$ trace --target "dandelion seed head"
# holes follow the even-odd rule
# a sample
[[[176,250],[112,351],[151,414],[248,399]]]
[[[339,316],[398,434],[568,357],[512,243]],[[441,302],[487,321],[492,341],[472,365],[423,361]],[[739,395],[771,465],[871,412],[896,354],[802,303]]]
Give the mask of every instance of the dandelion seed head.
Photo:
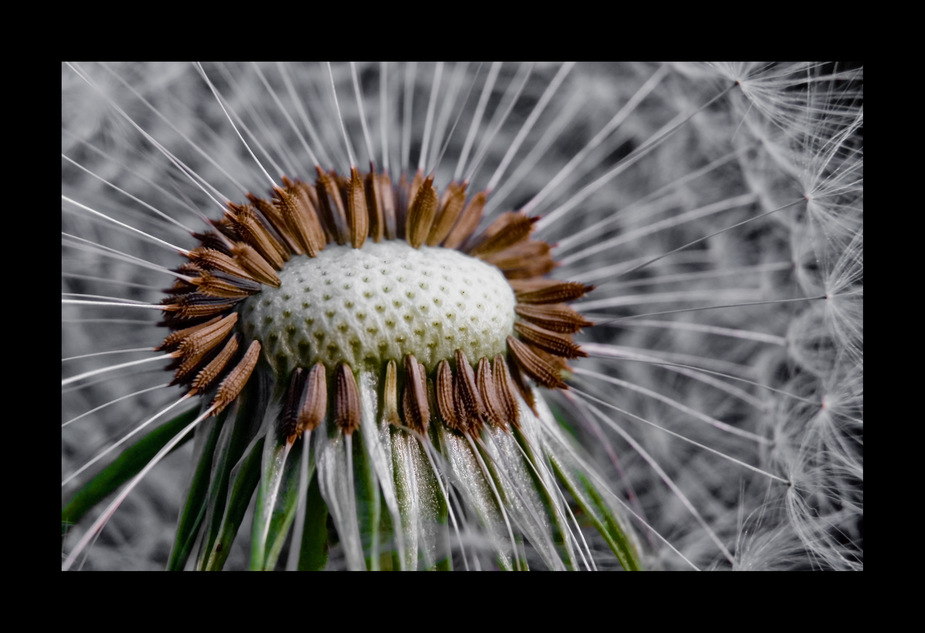
[[[455,568],[617,568],[605,531],[589,528],[596,514],[577,480],[555,473],[551,457],[569,473],[584,471],[629,530],[646,569],[857,569],[863,567],[863,70],[857,66],[813,63],[681,64],[575,64],[527,134],[522,127],[562,66],[555,64],[331,64],[202,64],[227,113],[194,66],[175,64],[77,64],[62,67],[62,194],[184,249],[198,246],[188,233],[113,188],[114,184],[197,231],[213,230],[211,223],[281,176],[314,177],[316,163],[347,175],[351,162],[385,167],[399,193],[422,161],[440,194],[459,172],[472,175],[467,197],[493,182],[476,237],[502,214],[537,200],[528,215],[542,217],[533,236],[550,244],[551,278],[597,286],[590,299],[573,303],[583,321],[540,306],[530,323],[557,323],[592,357],[567,360],[577,371],[522,355],[520,362],[551,382],[546,365],[573,388],[540,390],[509,352],[505,337],[525,319],[511,278],[502,280],[513,300],[492,344],[470,339],[464,354],[472,378],[459,372],[454,348],[439,348],[441,327],[425,319],[424,348],[406,346],[393,336],[364,348],[371,318],[408,324],[414,338],[422,289],[377,286],[378,297],[403,292],[408,302],[376,309],[378,298],[328,293],[309,283],[289,287],[301,258],[319,263],[343,250],[360,257],[410,241],[399,218],[393,239],[376,242],[373,230],[359,249],[335,226],[319,256],[294,255],[274,271],[282,285],[267,284],[234,304],[241,349],[256,338],[264,349],[252,379],[221,418],[251,430],[240,450],[274,444],[279,421],[298,407],[285,399],[296,366],[304,388],[314,362],[326,365],[327,407],[293,444],[279,491],[296,490],[302,454],[331,528],[327,568],[430,568],[450,561]],[[89,550],[86,568],[160,569],[168,562],[191,466],[218,422],[205,421],[193,441],[148,474]],[[95,248],[106,246],[175,270],[180,260],[68,204],[62,206],[66,235],[62,248],[63,290],[158,305],[172,278]],[[178,387],[138,393],[165,380],[162,365],[153,364],[65,387],[63,419],[107,405],[63,430],[62,470],[65,476],[121,437],[134,424],[177,400]],[[161,345],[165,332],[157,311],[65,305],[63,356]],[[522,427],[496,428],[489,419],[511,403],[487,404],[479,389],[494,380],[497,355],[508,368]],[[226,566],[247,567],[257,549],[242,526]],[[93,356],[64,364],[64,377],[107,367],[109,356]],[[470,403],[474,433],[449,427],[459,401]],[[263,487],[255,490],[243,525],[260,524]],[[229,460],[272,464],[280,455],[258,449]],[[205,568],[209,542],[204,538],[186,566]],[[450,401],[439,391],[440,360],[448,360]],[[282,567],[291,545],[266,543]],[[324,301],[340,301],[337,312],[303,313]],[[83,535],[84,522],[69,528],[66,550]],[[401,536],[371,529],[371,522],[402,527]],[[615,407],[598,416],[589,395]],[[401,563],[367,555],[394,549]],[[354,282],[340,266],[337,291]],[[464,258],[472,243],[445,250]],[[199,395],[208,407],[218,382]],[[315,345],[320,330],[333,347]],[[363,491],[380,490],[378,505]],[[202,357],[203,369],[222,346]],[[424,240],[413,254],[434,249]],[[557,350],[571,347],[539,337]]]

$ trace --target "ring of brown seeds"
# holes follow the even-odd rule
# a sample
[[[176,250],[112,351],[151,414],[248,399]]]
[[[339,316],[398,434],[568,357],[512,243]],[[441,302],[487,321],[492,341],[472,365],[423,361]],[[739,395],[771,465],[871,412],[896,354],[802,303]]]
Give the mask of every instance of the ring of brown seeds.
[[[486,424],[502,428],[519,425],[517,394],[534,407],[528,380],[548,389],[569,389],[563,378],[568,359],[586,355],[571,337],[590,323],[568,304],[592,290],[590,285],[548,279],[544,276],[557,266],[548,243],[531,237],[536,219],[519,212],[505,212],[478,235],[487,192],[479,192],[467,200],[465,184],[452,182],[441,195],[421,173],[393,184],[387,175],[352,169],[349,178],[319,168],[315,185],[286,178],[267,200],[250,194],[246,204],[232,204],[210,232],[195,235],[201,243],[177,271],[181,275],[164,301],[165,324],[171,331],[159,348],[174,356],[174,382],[188,387],[190,395],[210,393],[215,415],[235,402],[261,358],[288,382],[279,429],[291,443],[329,416],[348,435],[357,429],[361,419],[354,364],[364,363],[382,376],[381,414],[387,419],[425,434],[430,423],[439,418],[453,432],[477,435]],[[422,344],[399,336],[368,345],[350,331],[325,349],[325,330],[318,330],[310,342],[290,324],[277,331],[272,308],[262,309],[261,295],[285,290],[284,280],[297,261],[319,260],[334,247],[364,251],[364,245],[389,243],[416,250],[437,249],[452,251],[500,273],[512,298],[495,340],[488,348],[470,345],[452,349],[453,338],[465,329],[458,321],[428,321],[427,331],[439,331],[448,342]],[[390,322],[385,304],[392,286],[369,287],[345,304],[367,301]],[[423,340],[428,336],[415,321],[428,307],[421,305],[401,313]],[[301,323],[312,324],[316,312],[296,314],[288,306],[283,313]],[[478,313],[490,313],[495,307],[477,304]],[[368,315],[357,308],[355,321],[365,321]],[[460,301],[461,313],[445,312],[452,320],[468,308]],[[314,268],[298,278],[315,275]]]

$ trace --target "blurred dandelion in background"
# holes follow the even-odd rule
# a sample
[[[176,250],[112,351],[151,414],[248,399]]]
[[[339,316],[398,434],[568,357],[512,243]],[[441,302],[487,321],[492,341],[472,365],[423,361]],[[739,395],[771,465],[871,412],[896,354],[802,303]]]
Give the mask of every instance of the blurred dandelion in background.
[[[64,567],[85,569],[294,568],[862,569],[863,565],[863,68],[841,63],[655,64],[453,63],[393,64],[79,63],[62,65],[62,470]],[[388,175],[398,210],[382,234],[385,244],[437,240],[414,206],[422,176],[433,175],[433,198],[465,181],[467,202],[486,190],[480,226],[456,247],[471,253],[522,215],[532,218],[530,238],[519,237],[515,264],[485,250],[480,259],[499,265],[518,298],[517,334],[488,370],[476,358],[402,362],[406,347],[389,355],[393,374],[346,368],[325,357],[330,405],[290,435],[278,431],[308,397],[287,404],[286,395],[314,382],[266,350],[242,393],[209,410],[231,387],[203,386],[204,397],[186,398],[193,377],[174,385],[164,342],[165,300],[182,298],[184,252],[224,239],[202,240],[231,204],[256,204],[271,225],[262,205],[287,178],[316,183],[316,165],[339,173],[345,201],[351,194],[351,166],[365,172]],[[531,304],[514,268],[550,266],[536,274],[593,291],[566,297],[577,320],[549,339],[549,311]],[[326,254],[375,240],[375,225],[350,234],[357,221],[345,205],[349,227],[329,215]],[[221,375],[244,371],[247,336],[269,348],[270,332],[234,326],[243,344]],[[464,403],[469,372],[482,407]],[[459,410],[486,424],[451,426]],[[223,313],[247,320],[247,300]],[[508,368],[517,387],[492,386]],[[507,393],[517,404],[493,416]],[[349,428],[343,412],[355,413],[360,426]],[[220,352],[198,358],[197,372]]]

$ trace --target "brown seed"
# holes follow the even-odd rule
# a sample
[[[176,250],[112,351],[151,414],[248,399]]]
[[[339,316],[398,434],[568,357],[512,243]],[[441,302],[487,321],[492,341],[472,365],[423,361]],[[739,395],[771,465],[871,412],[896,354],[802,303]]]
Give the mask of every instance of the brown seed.
[[[417,248],[424,244],[434,220],[438,203],[438,196],[433,187],[433,176],[429,176],[420,186],[409,207],[406,223],[406,239],[412,247]]]
[[[430,414],[427,393],[426,377],[423,365],[419,363],[413,355],[409,354],[405,357],[404,365],[405,375],[405,385],[403,397],[403,411],[405,415],[405,421],[414,429],[422,434],[426,434],[430,419]]]
[[[475,194],[466,206],[456,224],[450,231],[443,243],[446,248],[458,249],[464,245],[478,227],[487,198],[487,192],[483,191]]]
[[[304,391],[302,403],[298,418],[298,432],[313,431],[325,417],[327,410],[327,399],[328,395],[326,377],[326,367],[320,362],[314,365],[307,378]]]
[[[437,218],[432,227],[426,241],[428,246],[437,246],[444,240],[458,219],[465,202],[466,183],[452,182],[448,186],[440,200]]]
[[[381,242],[385,235],[385,223],[383,203],[380,194],[380,189],[377,185],[377,176],[372,169],[367,174],[364,180],[364,189],[369,220],[369,236],[377,243]]]
[[[577,282],[565,282],[545,279],[535,280],[530,279],[526,280],[510,280],[510,284],[515,293],[516,298],[519,303],[539,304],[558,303],[574,300],[582,297],[593,290],[594,286]]]
[[[234,401],[243,389],[250,377],[258,361],[261,348],[259,341],[253,340],[250,345],[242,360],[237,365],[221,383],[212,404],[213,414],[217,415]]]
[[[492,372],[492,377],[502,413],[504,419],[518,428],[520,427],[519,411],[514,390],[514,385],[510,374],[508,371],[508,366],[502,355],[498,355],[493,359]]]
[[[455,394],[454,379],[451,367],[448,361],[442,360],[438,365],[437,369],[435,391],[437,405],[440,415],[450,428],[459,432],[464,432],[465,428],[460,422],[455,409]]]
[[[241,299],[233,299],[213,297],[196,292],[184,295],[176,299],[173,305],[165,306],[165,310],[175,312],[175,318],[182,320],[192,320],[211,317],[217,314],[229,312]]]
[[[326,202],[325,195],[320,196],[317,188],[312,184],[297,180],[294,184],[304,195],[308,201],[310,207],[314,212],[322,230],[323,236],[322,242],[326,244],[336,240],[335,226],[332,217],[329,217],[329,212],[322,208],[322,200]]]
[[[470,433],[477,434],[481,431],[482,424],[488,419],[479,391],[475,374],[463,351],[457,348],[455,355],[456,361],[455,385],[456,389],[456,412],[460,421]]]
[[[258,281],[237,262],[231,257],[220,251],[210,248],[201,247],[193,249],[189,254],[188,257],[203,269],[208,270],[214,269],[252,281]]]
[[[329,174],[319,167],[316,167],[318,177],[316,189],[318,197],[319,209],[322,218],[329,224],[332,229],[334,237],[338,244],[345,244],[348,238],[347,219],[346,212],[336,179],[336,173]]]
[[[483,357],[479,361],[477,368],[477,381],[478,389],[485,407],[487,418],[495,427],[502,428],[507,428],[507,423],[505,419],[505,413],[499,396],[496,391],[495,385],[492,374],[491,363],[487,357]]]
[[[262,283],[275,287],[280,287],[281,282],[275,271],[269,263],[251,246],[243,242],[236,242],[232,248],[232,252],[238,262],[254,277]]]
[[[268,262],[277,270],[281,270],[288,259],[288,254],[284,248],[270,233],[260,220],[253,206],[247,205],[236,205],[229,203],[232,212],[228,216],[238,233],[242,236],[243,240],[249,244]]]
[[[367,208],[365,187],[356,167],[351,167],[351,178],[347,194],[348,201],[347,208],[347,216],[350,233],[350,240],[353,247],[357,249],[361,248],[367,237],[369,230],[369,217]]]
[[[516,387],[524,401],[534,414],[538,415],[538,411],[532,386],[528,382],[524,374],[520,369],[517,362],[513,358],[513,353],[509,357],[510,361],[505,363],[511,379],[511,383]]]
[[[419,169],[416,172],[410,184],[404,183],[403,188],[407,191],[406,214],[410,209],[420,187],[424,180],[423,172]],[[403,173],[401,178],[405,179],[405,174]]]
[[[377,189],[377,197],[382,209],[382,216],[384,223],[384,235],[385,239],[397,239],[398,233],[398,221],[396,209],[395,191],[388,176],[384,174],[375,176],[375,181]]]
[[[294,184],[285,190],[278,188],[274,189],[280,213],[294,241],[298,244],[300,252],[305,253],[312,257],[316,257],[324,247],[327,241],[316,212],[306,191]]]
[[[304,254],[304,252],[293,234],[284,217],[283,208],[287,202],[277,200],[275,204],[268,200],[260,198],[248,192],[247,197],[250,202],[262,215],[267,222],[274,230],[281,244],[291,253]],[[283,182],[290,182],[284,177]]]
[[[349,435],[359,428],[361,417],[360,401],[356,381],[352,370],[348,364],[341,362],[335,372],[335,422],[345,433]]]
[[[209,351],[225,338],[237,322],[239,316],[235,311],[212,323],[206,327],[194,331],[180,341],[179,348],[180,352],[186,355],[200,354]]]
[[[182,340],[176,353],[182,359],[175,373],[173,383],[176,384],[185,382],[189,374],[199,366],[207,354],[224,340],[233,327],[237,320],[237,313],[232,312],[224,318],[207,327],[197,330]]]
[[[187,328],[174,331],[166,337],[159,347],[155,348],[156,351],[169,351],[176,348],[180,343],[184,339],[195,332],[216,323],[224,317],[217,316],[207,321]]]
[[[284,406],[279,419],[279,434],[286,438],[288,443],[291,444],[301,435],[301,431],[298,426],[298,419],[300,407],[304,389],[305,373],[302,368],[296,368],[292,372]]]
[[[560,378],[561,366],[551,359],[543,356],[526,344],[511,336],[507,336],[508,347],[515,361],[522,370],[542,386],[550,388],[568,389],[568,385]]]
[[[519,304],[515,306],[515,311],[520,317],[548,330],[563,333],[575,333],[586,327],[590,327],[593,323],[583,318],[584,317],[565,303],[545,304],[539,305]]]
[[[239,347],[238,336],[233,334],[229,339],[223,348],[209,364],[199,372],[193,381],[191,387],[190,395],[203,391],[209,388],[212,384],[225,369],[228,364],[237,352]]]
[[[192,281],[198,286],[198,292],[214,297],[241,299],[245,298],[260,291],[260,284],[256,282],[250,282],[244,279],[225,276],[221,273],[212,273],[204,271],[200,276]]]
[[[500,252],[514,245],[528,237],[533,228],[533,224],[540,218],[530,217],[520,212],[507,212],[502,215],[489,226],[473,247],[469,250],[469,254],[476,257],[482,257]]]
[[[581,350],[580,345],[574,343],[569,334],[562,334],[549,331],[532,324],[518,321],[514,326],[515,331],[522,336],[524,340],[531,342],[536,346],[555,355],[567,358],[587,357],[587,353]]]
[[[547,259],[556,264],[550,255],[551,245],[544,241],[530,240],[524,240],[503,250],[486,255],[481,255],[481,259],[503,270],[518,270],[528,268],[529,264],[540,258]]]
[[[402,423],[398,410],[398,388],[397,365],[394,360],[389,360],[386,367],[386,372],[383,387],[383,406],[382,411],[383,419],[393,426],[398,426]]]

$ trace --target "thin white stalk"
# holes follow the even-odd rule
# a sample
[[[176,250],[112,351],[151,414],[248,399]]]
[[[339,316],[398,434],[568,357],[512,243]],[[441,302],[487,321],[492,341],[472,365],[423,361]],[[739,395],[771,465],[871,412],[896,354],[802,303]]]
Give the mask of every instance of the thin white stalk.
[[[149,352],[156,351],[153,347],[144,347],[142,348],[136,348],[117,350],[113,350],[97,352],[62,358],[61,362],[71,361],[86,358],[125,353]]]
[[[367,123],[366,115],[363,104],[363,99],[359,83],[359,79],[355,62],[350,62],[351,72],[353,83],[354,91],[358,107],[359,117],[366,146],[368,156],[370,162],[374,161],[374,153]]]
[[[252,99],[242,99],[244,112],[249,115],[252,125],[248,125],[245,120],[238,112],[229,110],[230,114],[234,117],[241,129],[247,136],[256,149],[263,155],[270,166],[277,174],[292,173],[298,173],[294,159],[286,146],[279,141],[278,135],[270,133],[270,127],[267,123],[265,118],[256,108]],[[217,64],[218,71],[223,76],[231,88],[239,93],[244,92],[248,89],[243,88],[235,75],[228,70],[227,64]],[[261,140],[261,136],[272,144],[280,160],[285,163],[285,167],[280,165],[269,150]],[[256,134],[252,127],[256,127],[261,134]]]
[[[162,285],[155,285],[139,283],[121,279],[108,279],[94,276],[75,273],[62,272],[62,279],[77,279],[102,284],[114,284],[131,288],[135,288],[155,292],[161,292]]]
[[[182,230],[186,233],[193,233],[194,231],[180,222],[164,213],[149,203],[145,202],[80,164],[75,161],[62,152],[62,158],[87,174],[105,184],[111,188],[151,211],[164,220]]]
[[[197,209],[179,196],[167,189],[150,178],[127,166],[123,165],[122,166],[126,173],[130,174],[142,182],[170,200],[175,205],[184,209],[198,218],[207,226],[211,226],[209,219]],[[80,143],[97,155],[114,164],[122,162],[105,152],[89,141],[79,138],[63,129],[62,133]]]
[[[448,83],[448,87],[443,96],[443,103],[435,125],[435,131],[433,137],[434,148],[440,148],[436,157],[430,161],[431,166],[426,172],[435,174],[449,145],[453,134],[465,108],[470,93],[473,87],[473,83],[466,80],[465,76],[468,66],[468,62],[461,62],[456,65],[453,73]],[[447,134],[447,128],[453,107],[458,105],[459,109],[452,125]],[[462,85],[468,85],[465,96],[461,99],[456,98]]]
[[[631,321],[619,327],[653,327],[705,333],[769,344],[782,347],[787,345],[787,338],[765,333],[740,329],[677,321],[643,320],[645,321]]]
[[[641,394],[649,398],[663,403],[695,419],[705,423],[721,432],[744,438],[757,444],[768,445],[772,443],[770,439],[725,423],[685,405],[674,399],[635,384],[597,372],[576,367],[572,370],[575,374],[588,376]],[[606,402],[600,402],[607,406],[637,420],[663,430],[684,440],[690,442],[695,441],[682,436]],[[582,391],[573,386],[571,388],[592,398],[591,394]]]
[[[104,68],[111,74],[137,98],[143,103],[162,121],[175,133],[241,191],[247,189],[216,161],[212,154],[201,147],[178,128],[174,124],[170,119],[161,112],[133,87],[128,84],[122,77],[107,65],[103,64]],[[153,142],[153,138],[136,126],[139,131],[147,138]],[[167,157],[173,162],[175,157],[162,149]],[[193,172],[184,163],[182,171]],[[155,145],[161,150],[160,144]]]
[[[330,62],[326,62],[330,80],[331,90],[338,121],[342,132],[345,147],[347,151],[349,162],[351,167],[356,167],[357,164],[354,152],[348,136],[342,113],[339,104],[332,66]]]
[[[595,289],[606,288],[609,293],[619,289],[642,286],[655,285],[710,279],[727,276],[741,277],[745,275],[780,271],[793,269],[793,261],[782,261],[780,262],[772,262],[751,266],[720,268],[720,269],[656,276],[603,284]]]
[[[61,199],[95,216],[106,220],[114,224],[138,234],[148,240],[160,245],[168,248],[185,256],[189,254],[188,251],[138,229],[114,219],[62,194]]]
[[[304,105],[295,88],[286,65],[278,62],[277,66],[291,99],[295,104],[300,120],[307,131],[314,147],[317,147],[323,161],[330,164],[330,159],[324,151],[324,145],[321,141],[313,124],[309,117]],[[306,143],[306,148],[312,161],[316,166],[320,165],[318,158]]]
[[[62,380],[62,387],[63,387],[83,379],[129,367],[160,360],[165,360],[174,358],[173,354],[163,354],[156,357],[142,359],[100,368],[79,374],[75,376]],[[145,306],[133,306],[136,307],[147,307]]]
[[[318,163],[314,153],[286,107],[282,103],[277,93],[271,86],[256,61],[251,63],[268,93],[270,94],[277,108],[284,117],[299,140],[303,148],[310,158],[313,165],[317,165]]]
[[[496,210],[503,207],[503,203],[512,192],[516,191],[523,179],[537,170],[540,162],[546,158],[549,151],[553,144],[558,141],[567,128],[574,120],[578,112],[585,103],[584,95],[578,92],[574,92],[570,96],[553,121],[546,125],[543,134],[534,144],[528,154],[517,162],[517,167],[510,176],[505,179],[489,198],[485,207],[486,216],[492,216]]]
[[[625,231],[614,237],[607,240],[601,240],[562,259],[562,265],[569,265],[586,257],[602,251],[611,252],[614,247],[622,244],[635,242],[644,237],[666,230],[670,230],[687,223],[699,220],[717,214],[753,204],[758,200],[755,193],[746,193],[741,195],[715,202],[650,224],[631,231]],[[741,223],[726,228],[733,228]],[[753,220],[762,216],[756,216]]]
[[[417,69],[414,61],[405,66],[404,83],[403,116],[401,130],[401,154],[400,156],[402,168],[410,165],[410,150],[412,130],[412,106],[414,91],[414,81]]]
[[[441,494],[447,506],[448,516],[452,524],[459,546],[462,559],[465,570],[469,572],[469,563],[463,539],[460,532],[460,528],[453,507],[452,501],[456,501],[457,506],[459,503],[455,496],[451,497],[439,473],[446,472],[445,468],[441,470],[437,468],[432,452],[433,448],[429,439],[413,430],[406,429],[416,437],[431,467],[432,473],[440,489]]]
[[[169,411],[182,403],[191,397],[188,393],[176,401],[143,422],[117,441],[102,451],[62,481],[62,487],[64,487],[91,466],[140,432],[157,419]]]
[[[173,278],[181,278],[187,281],[193,281],[190,277],[177,273],[166,268],[106,246],[98,244],[86,239],[63,232],[62,236],[77,243],[65,244],[69,247],[91,252],[118,260],[136,265],[165,274]]]
[[[163,310],[164,306],[160,304],[152,304],[136,303],[109,301],[78,300],[62,299],[62,304],[73,305],[106,306],[113,307],[117,306],[122,307],[143,308],[159,310]]]
[[[388,175],[390,166],[389,161],[389,143],[388,130],[391,125],[389,118],[388,101],[388,66],[387,62],[381,61],[380,66],[379,112],[382,159],[382,172]]]
[[[819,295],[819,296],[782,299],[724,304],[697,307],[640,314],[606,320],[597,323],[617,323],[625,320],[670,314],[674,314],[686,312],[693,312],[717,309],[723,309],[737,307],[748,307],[809,301],[822,300],[827,299],[827,295]]]
[[[714,543],[726,559],[734,565],[735,559],[706,520],[684,493],[651,455],[634,439],[624,430],[612,422],[605,414],[590,403],[585,402],[584,406],[588,407],[600,420],[609,426],[629,444],[652,469],[684,506]]]
[[[135,122],[123,109],[112,101],[89,77],[86,73],[79,70],[74,64],[66,63],[72,70],[95,90],[133,127],[211,200],[224,211],[225,205],[229,199],[208,183],[193,170],[181,161]]]
[[[165,388],[170,386],[169,383],[165,383],[144,389],[116,398],[91,409],[82,414],[76,416],[62,423],[62,428],[63,428],[87,416],[97,412],[109,406],[121,401],[149,392]]]
[[[422,145],[418,162],[418,171],[423,173],[427,162],[427,158],[431,137],[431,131],[436,103],[436,94],[442,79],[443,66],[443,62],[437,62],[431,83],[431,87],[425,119],[425,125],[422,138]]]
[[[482,88],[482,92],[465,139],[463,147],[460,153],[453,179],[457,181],[461,180],[468,159],[468,155],[474,142],[478,130],[488,101],[500,70],[501,62],[494,62],[491,67]]]
[[[548,182],[546,186],[521,208],[524,213],[531,214],[538,208],[540,204],[552,191],[556,190],[564,179],[572,173],[591,151],[599,145],[620,125],[626,120],[644,98],[648,96],[667,74],[668,70],[668,65],[661,65],[633,96],[589,142]]]
[[[583,188],[562,205],[542,218],[538,224],[537,230],[541,231],[556,221],[588,197],[649,153],[670,137],[696,114],[704,110],[724,95],[730,89],[727,88],[692,113],[688,114],[681,113],[664,126],[649,139],[626,157],[620,160],[616,166],[605,174]]]
[[[169,441],[135,477],[127,484],[119,494],[101,514],[74,548],[65,560],[62,566],[63,571],[70,570],[77,558],[90,542],[96,537],[128,495],[155,466],[179,444],[182,439],[212,413],[215,407],[211,407],[204,413],[198,417]]]
[[[693,365],[668,361],[655,357],[637,353],[633,350],[612,345],[605,345],[590,343],[584,343],[581,348],[593,356],[603,358],[618,359],[624,361],[633,361],[662,366],[671,369],[689,370],[697,374],[706,374],[744,383],[796,400],[810,404],[821,405],[821,402],[809,399],[739,376]],[[762,408],[762,403],[758,400],[742,398],[752,402],[756,408]]]
[[[502,110],[500,105],[489,125],[490,130],[487,135],[482,141],[481,147],[465,178],[465,182],[471,182],[488,153],[495,137],[500,130],[526,86],[528,80],[533,68],[533,63],[521,65],[515,78],[509,85],[501,103],[506,102],[506,106]]]
[[[670,182],[624,208],[612,214],[608,214],[600,220],[579,231],[571,233],[558,241],[557,246],[560,253],[586,241],[599,239],[604,229],[618,222],[623,216],[640,208],[644,208],[653,201],[663,197],[668,193],[672,192],[704,175],[709,174],[733,160],[750,148],[746,146],[732,151],[700,168]]]
[[[802,200],[796,200],[766,212],[729,226],[710,234],[687,243],[660,255],[637,266],[628,270],[623,274],[628,274],[651,264],[663,258],[683,250],[725,232],[763,218],[779,211],[784,210],[800,203]]]
[[[483,478],[487,482],[498,505],[498,509],[504,521],[508,534],[511,546],[512,568],[519,569],[518,551],[509,519],[503,502],[491,475],[472,438],[468,434],[464,436],[469,445],[473,455],[478,462]]]
[[[205,72],[200,62],[195,62],[195,65],[202,77],[212,92],[217,102],[237,135],[257,166],[264,175],[269,183],[271,188],[277,184],[266,170],[242,135],[229,111],[226,107],[222,98]]]
[[[506,169],[549,102],[575,64],[574,62],[569,62],[562,65],[521,127],[488,183],[486,188],[490,191],[494,189],[503,176]]]
[[[286,565],[286,571],[296,571],[301,553],[301,547],[304,529],[306,514],[308,488],[310,483],[309,466],[309,459],[311,431],[306,429],[301,439],[303,443],[300,463],[297,505],[292,537]]]
[[[667,292],[617,296],[604,299],[584,301],[580,304],[583,311],[621,307],[644,305],[659,303],[674,303],[688,301],[709,300],[749,300],[756,299],[762,296],[762,291],[758,289],[742,288],[722,289],[707,288],[695,290]]]

